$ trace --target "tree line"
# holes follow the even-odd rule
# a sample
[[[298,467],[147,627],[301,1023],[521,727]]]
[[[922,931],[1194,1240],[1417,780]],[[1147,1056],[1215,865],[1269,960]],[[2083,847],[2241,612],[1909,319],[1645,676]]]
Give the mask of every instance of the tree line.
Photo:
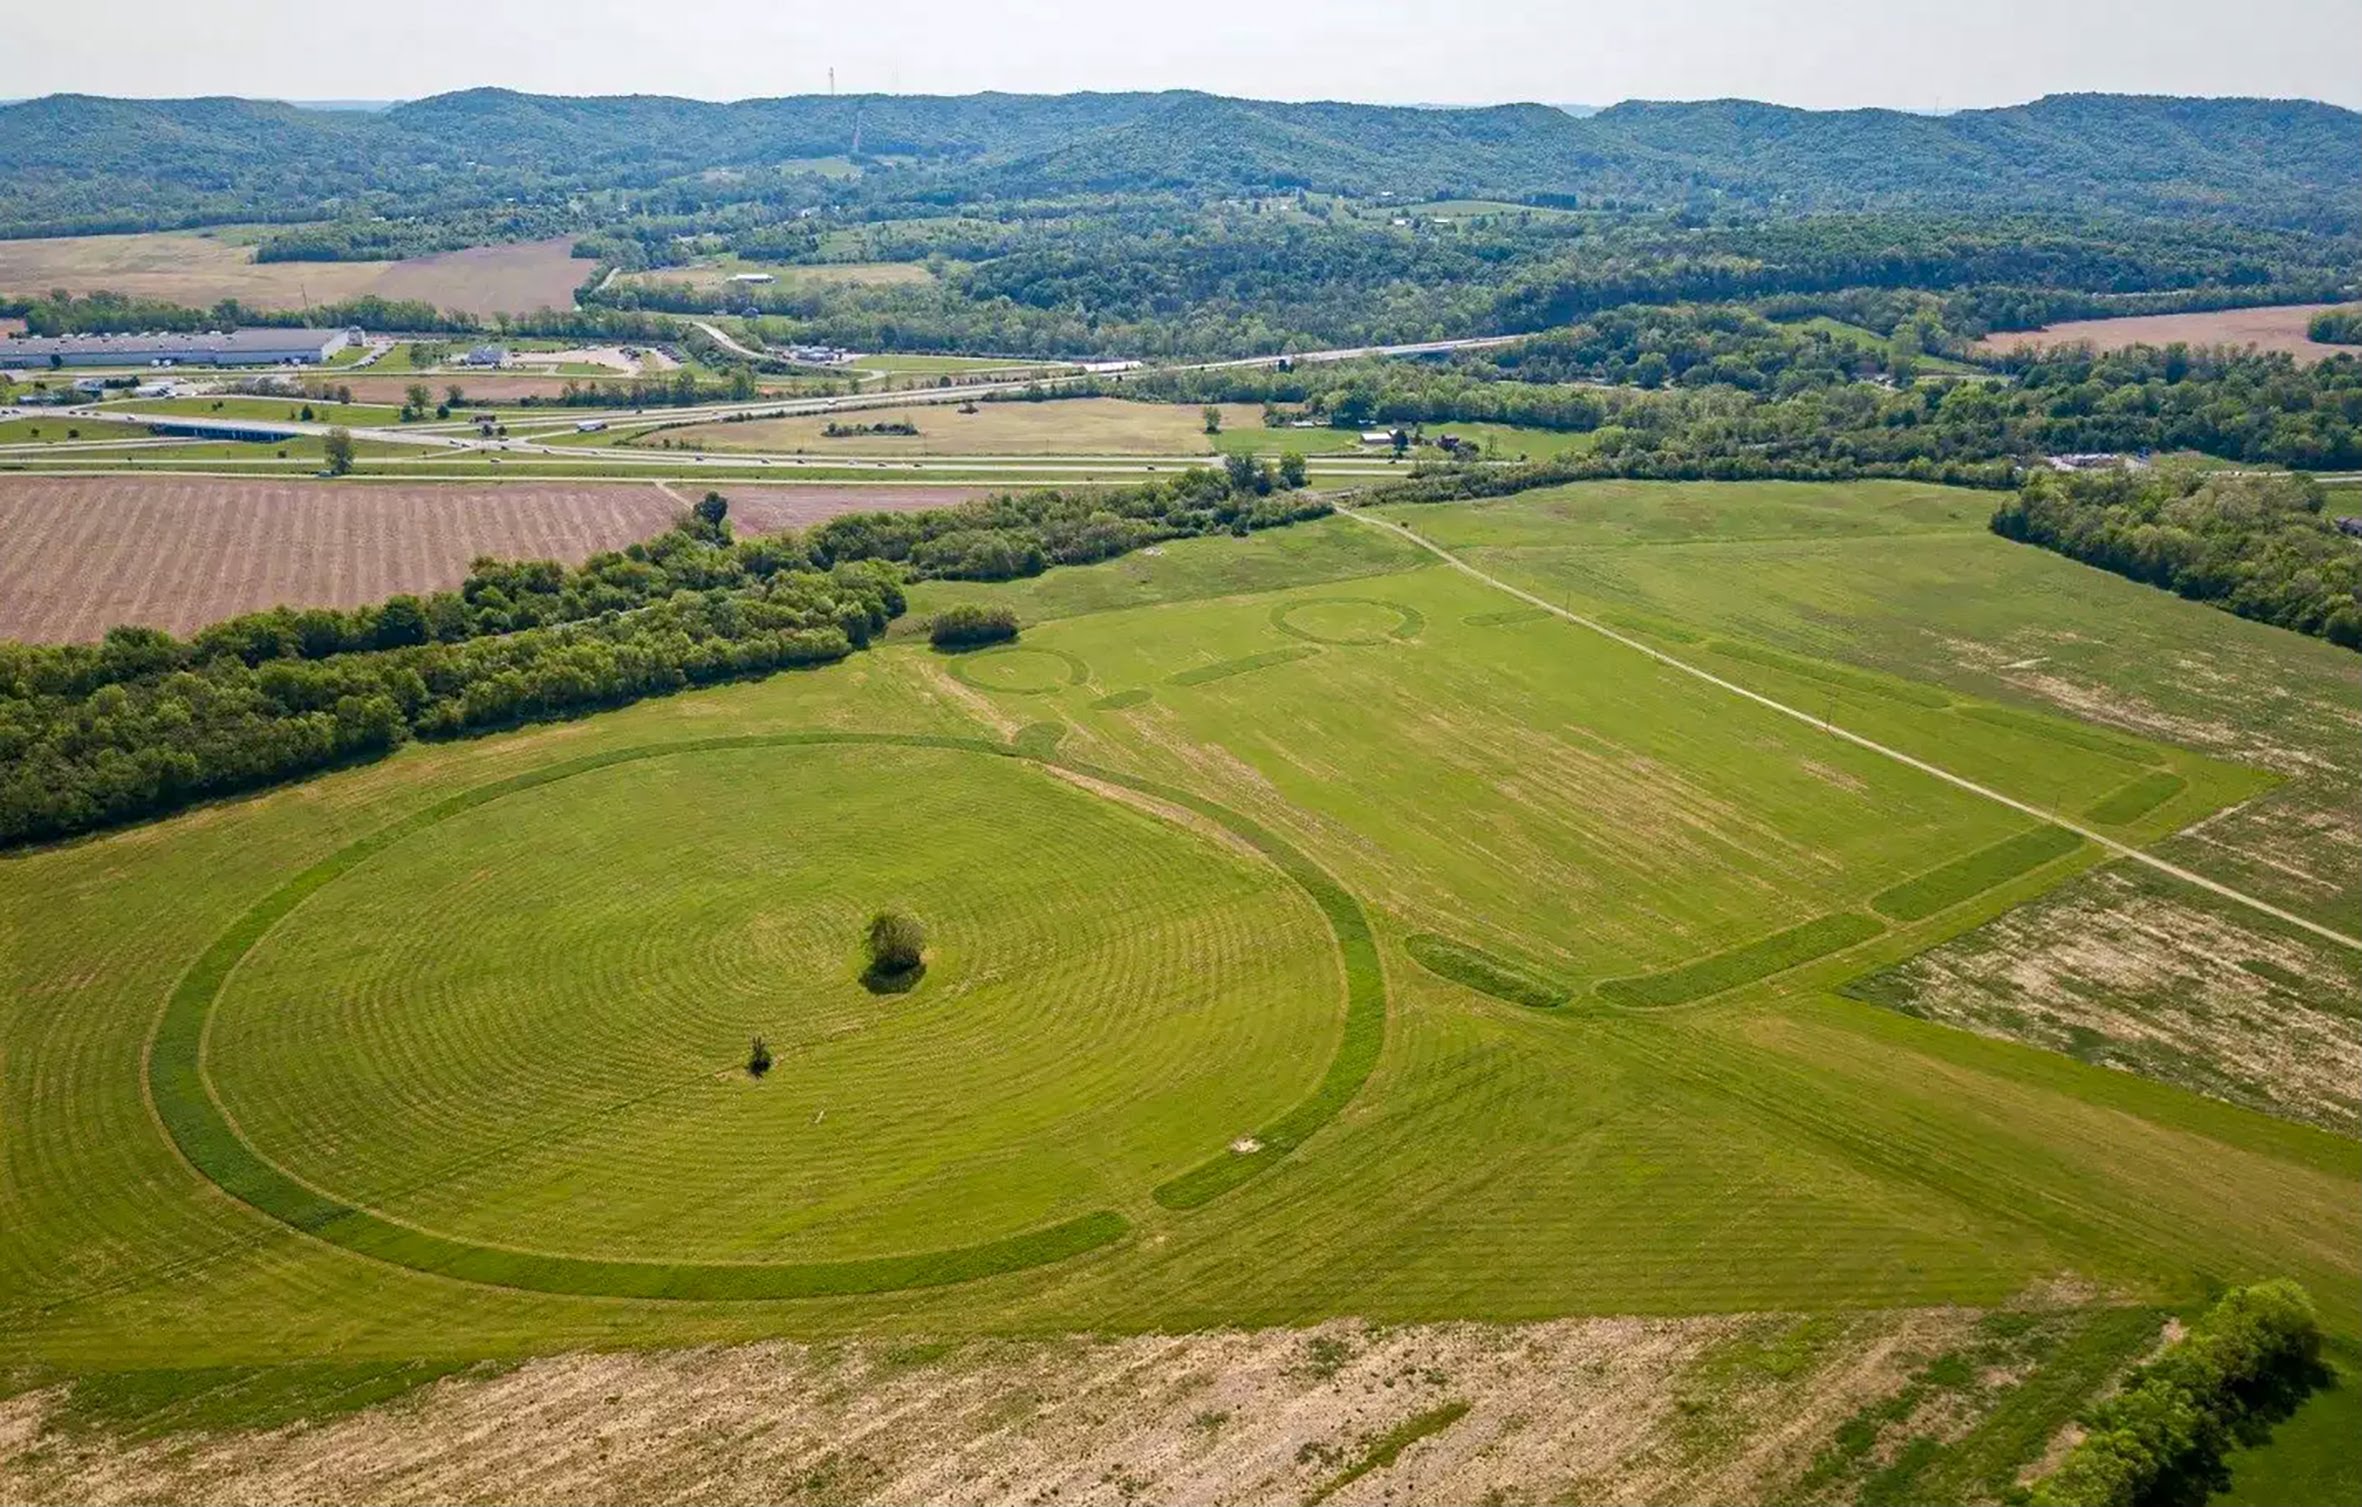
[[[578,713],[696,685],[840,659],[872,642],[906,606],[902,582],[932,576],[998,580],[1110,556],[1162,538],[1276,526],[1329,511],[1318,501],[1237,493],[1220,474],[1200,469],[1131,489],[1010,495],[933,511],[844,515],[808,532],[734,539],[725,498],[712,493],[664,534],[568,568],[553,561],[478,561],[458,588],[350,609],[280,607],[223,620],[185,639],[150,628],[118,626],[96,645],[0,644],[0,846],[53,839],[176,810],[201,800],[284,782],[343,762],[379,757],[411,738],[447,737]]]
[[[1978,465],[2070,453],[2192,450],[2233,460],[2314,469],[2362,468],[2362,357],[2342,356],[2304,366],[2285,354],[2206,349],[2136,347],[2103,355],[2078,347],[2014,355],[1999,366],[2008,380],[1923,380],[1904,387],[1834,379],[1829,368],[1770,359],[1753,387],[1716,382],[1711,361],[1691,367],[1701,380],[1652,389],[1514,380],[1529,360],[1515,346],[1460,354],[1444,362],[1372,361],[1137,374],[1076,389],[1175,403],[1260,402],[1340,426],[1491,422],[1598,435],[1593,459],[1644,458],[1649,474],[1717,461],[1728,475],[1820,474],[1850,467],[1850,474],[1904,474],[1907,467]],[[1580,328],[1544,341],[1544,351],[1571,345],[1575,361],[1588,346]],[[1678,328],[1677,312],[1635,311],[1636,323]]]
[[[2313,316],[2308,325],[2308,332],[2311,339],[2319,342],[2337,344],[2362,345],[2362,306],[2325,310]]]
[[[2201,1502],[2226,1486],[2223,1458],[2234,1446],[2258,1441],[2326,1377],[2320,1358],[2322,1338],[2314,1304],[2302,1285],[2283,1279],[2232,1290],[2191,1324],[2179,1340],[2134,1370],[2111,1395],[2084,1414],[2080,1439],[2055,1469],[2022,1496],[2035,1507],[2138,1507],[2145,1503]]]
[[[2152,470],[2037,474],[1990,519],[1993,531],[2247,617],[2362,650],[2362,548],[2325,513],[2322,489],[2308,477],[2283,473],[2229,473],[2161,467]]]

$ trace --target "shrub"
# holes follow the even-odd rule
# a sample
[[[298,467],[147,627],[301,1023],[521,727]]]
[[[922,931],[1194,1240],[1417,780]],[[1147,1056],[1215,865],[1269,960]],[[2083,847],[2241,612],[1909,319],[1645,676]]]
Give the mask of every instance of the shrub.
[[[914,986],[924,971],[925,931],[917,919],[904,912],[886,911],[873,916],[866,938],[868,964],[861,981],[877,993],[900,993]]]
[[[959,604],[936,614],[929,626],[930,642],[938,648],[963,648],[1014,641],[1019,635],[1018,619],[1013,609],[1004,605]]]
[[[906,912],[880,912],[873,918],[867,935],[871,963],[889,972],[905,972],[920,962],[925,940],[923,925]]]
[[[764,1076],[773,1064],[773,1056],[764,1038],[758,1035],[752,1038],[746,1068],[749,1075],[758,1079]]]

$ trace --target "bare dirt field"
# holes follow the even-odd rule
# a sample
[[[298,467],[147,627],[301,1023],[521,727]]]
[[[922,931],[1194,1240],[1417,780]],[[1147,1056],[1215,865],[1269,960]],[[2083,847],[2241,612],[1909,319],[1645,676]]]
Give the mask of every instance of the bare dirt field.
[[[478,555],[575,560],[655,534],[680,512],[685,494],[634,483],[322,483],[296,480],[94,476],[0,479],[0,637],[31,641],[93,641],[115,624],[138,623],[185,633],[226,616],[280,604],[351,606],[455,584]],[[732,485],[732,520],[745,533],[804,526],[844,512],[946,506],[983,490],[959,487]]]
[[[1204,431],[1201,405],[1140,403],[1114,398],[1078,398],[1033,402],[979,403],[976,413],[961,413],[949,403],[850,411],[843,414],[696,425],[651,436],[649,444],[666,440],[721,451],[805,451],[811,454],[880,455],[1192,455],[1212,453],[1215,445]],[[1256,404],[1221,405],[1223,429],[1261,431],[1261,409]],[[910,423],[916,435],[855,434],[832,438],[823,432],[831,421],[847,426]]]
[[[2179,342],[2195,346],[2253,346],[2265,351],[2289,353],[2304,361],[2320,360],[2352,349],[2311,340],[2306,331],[2311,317],[2335,305],[2306,304],[2065,322],[2037,330],[2001,333],[1986,337],[1975,347],[1980,354],[1997,355],[2022,347],[2045,349],[2085,342],[2104,352],[2138,344],[2162,345]]]
[[[420,299],[442,308],[484,315],[572,307],[573,292],[592,271],[592,263],[570,257],[571,240],[563,238],[539,242],[468,249],[389,264],[371,291],[390,299]]]
[[[2362,964],[2347,951],[2284,928],[2267,929],[2233,907],[2120,867],[2097,871],[1848,989],[1918,1017],[2038,1046],[2182,1086],[2222,1100],[2351,1135],[2362,1117]]]
[[[924,264],[906,262],[830,263],[799,264],[743,262],[725,258],[715,261],[624,274],[621,283],[645,285],[685,283],[698,288],[719,290],[730,289],[732,276],[739,273],[768,272],[774,280],[770,287],[845,285],[889,285],[933,282],[933,275]]]
[[[1514,1326],[1445,1324],[1376,1329],[1344,1321],[1313,1329],[931,1345],[751,1346],[666,1353],[558,1356],[437,1381],[410,1397],[320,1424],[155,1438],[134,1427],[120,1439],[70,1424],[72,1403],[61,1387],[0,1401],[0,1486],[11,1500],[242,1502],[361,1501],[1134,1503],[1655,1502],[1851,1499],[1857,1473],[1884,1464],[1906,1431],[1975,1444],[1978,1426],[2021,1379],[1969,1309],[1917,1309],[1808,1320],[1786,1315],[1572,1320]],[[1899,1396],[1935,1355],[1987,1353],[2002,1363],[1986,1378],[1943,1391],[1941,1408],[1903,1406]],[[1828,1466],[1831,1436],[1865,1416],[1875,1438],[1853,1471]],[[2070,1333],[2107,1321],[2138,1341],[2143,1320],[2069,1310],[2022,1320]],[[1991,1460],[2003,1479],[2042,1433]],[[1883,1426],[1866,1408],[1895,1398]]]
[[[0,241],[0,292],[27,294],[62,288],[78,294],[100,289],[202,307],[232,296],[253,308],[280,309],[371,294],[393,299],[419,299],[443,308],[482,314],[568,307],[590,264],[571,259],[567,240],[478,248],[397,262],[254,262],[251,233],[225,230]]]

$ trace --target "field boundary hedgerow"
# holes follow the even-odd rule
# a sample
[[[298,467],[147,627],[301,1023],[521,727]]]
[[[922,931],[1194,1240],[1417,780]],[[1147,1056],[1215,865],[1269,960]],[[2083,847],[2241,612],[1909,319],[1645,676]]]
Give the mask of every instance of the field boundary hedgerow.
[[[158,1121],[192,1169],[232,1197],[281,1223],[362,1256],[458,1280],[557,1294],[681,1300],[763,1300],[884,1292],[961,1282],[1061,1262],[1124,1239],[1132,1225],[1120,1212],[1104,1210],[995,1240],[906,1254],[828,1261],[782,1263],[615,1260],[497,1247],[438,1235],[347,1203],[290,1175],[243,1138],[212,1092],[204,1062],[209,1025],[221,991],[240,960],[304,900],[369,858],[448,818],[512,794],[618,764],[689,753],[776,747],[879,744],[971,752],[1040,763],[1124,788],[1205,817],[1262,855],[1310,896],[1331,929],[1345,976],[1348,1002],[1342,1040],[1313,1094],[1256,1134],[1251,1149],[1227,1151],[1156,1186],[1153,1197],[1170,1208],[1193,1208],[1261,1173],[1333,1118],[1369,1076],[1384,1038],[1385,992],[1375,941],[1357,900],[1285,838],[1209,799],[1119,771],[1057,759],[1042,741],[1015,744],[946,735],[840,731],[718,737],[639,745],[552,764],[460,792],[364,836],[286,880],[213,941],[180,979],[148,1039],[145,1068],[148,1095]]]

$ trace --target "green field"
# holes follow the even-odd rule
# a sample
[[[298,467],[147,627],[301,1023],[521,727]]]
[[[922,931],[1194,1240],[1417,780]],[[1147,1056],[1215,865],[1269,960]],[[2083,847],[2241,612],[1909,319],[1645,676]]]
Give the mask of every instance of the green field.
[[[292,1363],[440,1368],[555,1351],[761,1339],[1160,1332],[1286,1324],[1988,1308],[2064,1283],[2107,1298],[1899,1372],[1869,1433],[1830,1434],[1826,1481],[1913,1499],[1968,1500],[2026,1464],[2156,1325],[2224,1284],[2283,1274],[2308,1283],[2335,1333],[2362,1335],[2362,1148],[2348,1135],[2188,1078],[1924,1016],[1857,986],[2106,879],[2093,844],[1829,732],[1828,721],[2130,842],[2196,852],[2193,823],[2225,830],[2222,875],[2247,873],[2226,808],[2280,810],[2313,776],[2257,758],[2259,745],[2329,749],[2351,671],[2327,649],[1992,538],[1986,496],[1939,487],[1598,486],[1388,515],[1597,622],[1806,713],[1789,717],[1468,577],[1361,518],[1189,541],[1011,584],[921,583],[888,642],[833,668],[680,694],[577,721],[443,744],[92,840],[0,858],[12,1004],[1,1017],[0,1354],[27,1375]],[[924,917],[934,953],[907,994],[861,986],[858,930],[883,905]],[[948,658],[924,646],[924,618],[956,601],[1009,602],[1028,626],[1016,648]],[[1340,1489],[1462,1417],[1438,1394],[1330,1466]],[[1967,1424],[1924,1445],[1876,1432],[1974,1393]],[[2025,684],[2026,634],[2074,669]],[[779,1056],[759,1083],[740,1064],[758,1033]],[[2278,697],[2270,723],[2238,711],[2243,694]],[[2162,660],[2215,654],[2216,679]]]
[[[233,395],[229,396],[152,399],[130,399],[112,407],[127,415],[175,414],[224,419],[301,420],[304,408],[311,408],[314,422],[359,426],[393,425],[399,420],[399,404],[346,404],[297,397],[284,399]]]

